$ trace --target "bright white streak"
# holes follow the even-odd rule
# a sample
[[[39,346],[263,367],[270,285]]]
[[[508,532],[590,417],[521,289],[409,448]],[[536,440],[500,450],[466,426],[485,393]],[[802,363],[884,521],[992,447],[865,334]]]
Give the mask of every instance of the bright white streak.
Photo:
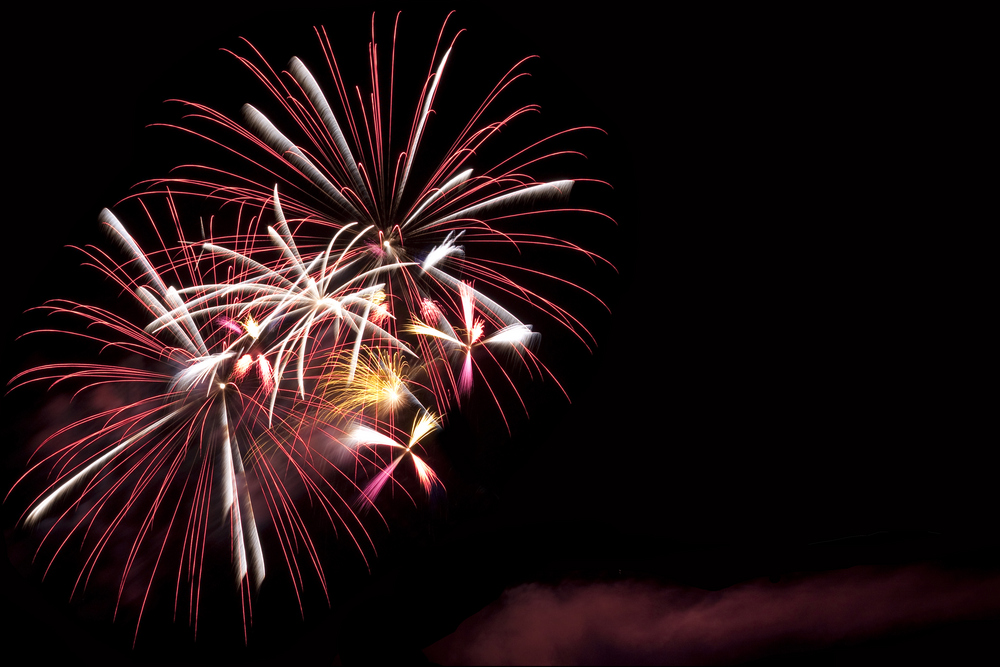
[[[356,447],[364,445],[381,445],[398,448],[404,447],[387,436],[367,426],[355,426],[344,443],[350,447]]]
[[[561,180],[548,183],[542,183],[492,198],[443,217],[434,219],[435,225],[461,218],[474,218],[479,214],[487,212],[502,205],[514,205],[542,198],[567,199],[574,182],[571,180]]]
[[[52,504],[71,490],[80,482],[126,447],[153,431],[174,417],[175,413],[171,413],[155,422],[113,448],[87,466],[52,492],[34,509],[25,517],[25,525],[31,527],[44,515]]]
[[[459,173],[431,194],[401,226],[401,229],[405,229],[426,207],[438,198],[456,186],[460,185],[466,181],[472,174],[472,168]]]
[[[408,177],[411,165],[418,148],[426,120],[436,92],[437,87],[441,79],[442,73],[450,52],[449,48],[445,53],[434,76],[431,88],[428,94],[409,150],[400,185],[397,191],[394,206],[398,204],[403,193]]]
[[[244,104],[243,109],[243,116],[253,132],[281,156],[299,169],[335,203],[343,209],[351,218],[360,219],[364,217],[341,193],[339,188],[329,181],[296,146],[275,127],[262,113],[249,104]]]
[[[449,233],[443,243],[439,246],[435,246],[427,255],[422,264],[422,272],[427,272],[430,268],[434,268],[441,261],[446,257],[453,255],[459,255],[464,256],[464,247],[456,245],[455,242],[464,232],[464,230],[457,234]]]
[[[361,176],[352,153],[333,112],[320,87],[313,76],[298,57],[293,57],[289,64],[289,70],[293,78],[300,84],[319,113],[322,120],[329,130],[349,172],[357,192],[362,196],[370,210],[375,208],[369,197],[368,190]]]
[[[502,343],[509,344],[519,344],[523,346],[530,340],[539,335],[532,331],[531,325],[515,324],[503,328],[498,331],[492,336],[483,341],[484,344]]]

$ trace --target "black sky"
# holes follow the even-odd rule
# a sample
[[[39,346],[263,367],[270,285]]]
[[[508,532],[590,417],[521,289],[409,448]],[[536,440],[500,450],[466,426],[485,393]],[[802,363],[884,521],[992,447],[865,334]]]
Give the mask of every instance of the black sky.
[[[589,158],[575,175],[610,181],[614,191],[583,189],[617,224],[587,217],[571,238],[607,257],[619,271],[556,261],[545,270],[566,271],[609,304],[610,314],[593,301],[567,293],[564,300],[598,339],[593,354],[559,331],[545,331],[539,353],[571,394],[569,404],[549,384],[527,386],[529,419],[515,417],[509,439],[489,412],[454,421],[442,437],[449,497],[385,535],[370,574],[356,562],[336,561],[333,610],[310,609],[304,624],[282,594],[261,602],[249,649],[203,633],[193,646],[184,629],[152,629],[132,653],[129,629],[85,618],[63,605],[66,592],[6,569],[5,604],[21,618],[11,627],[42,655],[100,654],[104,663],[272,662],[285,657],[318,664],[411,659],[510,588],[533,583],[638,581],[715,592],[748,582],[865,567],[919,567],[989,579],[999,572],[994,431],[986,423],[985,264],[978,262],[978,227],[991,221],[967,204],[985,179],[969,167],[977,124],[976,41],[960,39],[966,22],[930,16],[776,15],[720,9],[594,12],[513,4],[501,9],[460,8],[448,26],[467,29],[456,49],[456,87],[481,70],[490,84],[521,56],[536,54],[530,82],[512,97],[541,104],[540,128],[596,124],[608,133],[583,138]],[[96,214],[128,194],[135,183],[199,156],[155,122],[178,122],[181,110],[162,101],[178,96],[232,109],[264,95],[219,48],[237,48],[246,35],[276,66],[294,55],[318,56],[312,25],[326,25],[341,63],[361,84],[372,8],[385,45],[395,13],[391,7],[340,8],[328,3],[212,5],[176,3],[153,10],[29,10],[8,42],[8,153],[15,179],[8,180],[6,376],[46,358],[31,342],[12,342],[30,323],[18,314],[48,298],[86,294],[91,288],[71,246],[100,241]],[[973,655],[997,629],[951,610],[905,634],[877,633],[856,644],[807,645],[799,657],[831,662]],[[446,9],[404,9],[399,37],[422,74]],[[5,442],[12,450],[29,438],[38,404],[16,395],[5,398]]]

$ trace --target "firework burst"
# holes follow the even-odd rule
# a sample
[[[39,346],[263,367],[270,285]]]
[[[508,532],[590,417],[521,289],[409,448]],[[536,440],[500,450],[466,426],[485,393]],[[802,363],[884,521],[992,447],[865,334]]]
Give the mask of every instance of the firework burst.
[[[431,464],[434,433],[483,386],[507,423],[503,402],[482,371],[484,362],[497,368],[527,411],[508,368],[515,363],[533,377],[555,379],[536,354],[540,334],[518,313],[542,314],[588,345],[591,336],[576,318],[514,277],[552,278],[560,285],[576,285],[532,268],[488,257],[490,247],[567,249],[593,261],[600,257],[560,238],[509,228],[531,214],[601,214],[568,206],[575,179],[536,180],[530,171],[571,152],[549,148],[563,135],[592,128],[576,128],[534,141],[497,162],[477,166],[475,156],[507,126],[536,108],[528,105],[491,119],[494,102],[525,74],[520,60],[500,78],[443,153],[422,164],[436,106],[458,35],[445,42],[445,20],[407,130],[393,132],[394,42],[386,74],[373,33],[370,49],[370,94],[353,99],[341,76],[327,32],[318,29],[325,85],[296,57],[280,75],[258,55],[238,58],[264,85],[283,110],[280,123],[247,103],[240,123],[202,104],[186,103],[192,112],[182,130],[208,138],[212,133],[193,129],[200,121],[233,132],[250,150],[229,147],[259,179],[209,167],[185,167],[196,175],[157,180],[130,199],[146,209],[149,198],[166,195],[178,241],[170,244],[154,223],[158,251],[148,254],[115,215],[105,209],[100,220],[118,247],[116,252],[87,247],[89,260],[141,313],[134,318],[82,303],[52,302],[42,309],[83,322],[85,333],[63,331],[128,354],[116,363],[71,363],[40,366],[15,377],[13,385],[80,382],[84,393],[111,386],[141,398],[120,401],[57,430],[36,452],[18,486],[37,489],[19,523],[42,534],[37,554],[51,565],[75,544],[84,555],[74,589],[85,587],[114,540],[131,542],[118,583],[117,610],[131,581],[144,588],[136,628],[159,573],[174,573],[174,615],[187,603],[189,622],[196,628],[206,553],[227,550],[243,607],[244,633],[251,620],[251,601],[280,553],[301,603],[308,567],[329,602],[323,559],[312,539],[313,514],[364,553],[375,550],[361,517],[385,501],[386,489],[418,485],[428,497],[445,488]],[[208,232],[191,241],[174,203],[180,197],[213,205]]]
[[[57,431],[44,442],[19,484],[47,473],[47,481],[19,523],[44,532],[36,554],[40,556],[52,541],[50,566],[73,539],[87,555],[74,587],[85,587],[109,543],[128,532],[133,542],[120,578],[116,614],[128,582],[145,575],[143,603],[150,593],[157,570],[176,571],[175,616],[186,587],[191,625],[197,630],[198,600],[206,549],[216,540],[217,526],[225,525],[236,584],[245,592],[245,625],[250,622],[252,592],[259,587],[266,573],[256,516],[264,507],[294,580],[301,583],[300,558],[310,562],[325,593],[326,578],[291,489],[304,489],[337,528],[344,529],[357,546],[370,542],[353,511],[335,486],[337,469],[314,444],[331,440],[336,434],[322,436],[322,425],[306,427],[311,408],[309,400],[281,401],[276,412],[273,396],[277,384],[269,357],[274,351],[263,347],[266,326],[243,314],[245,305],[199,297],[196,311],[166,279],[114,215],[105,210],[101,221],[129,256],[120,264],[95,247],[88,251],[91,262],[143,307],[152,323],[143,328],[105,310],[83,304],[58,302],[42,307],[51,313],[69,315],[86,322],[86,338],[133,353],[127,364],[52,364],[21,373],[12,384],[85,382],[77,394],[110,384],[142,387],[143,398],[90,415]],[[142,576],[131,571],[140,554],[155,553],[154,566]],[[198,261],[181,265],[199,278]],[[200,327],[196,320],[203,314],[211,314]]]
[[[380,301],[373,304],[374,320],[393,334],[428,303],[456,304],[469,284],[476,283],[479,306],[497,321],[497,328],[529,326],[494,300],[509,299],[558,322],[588,346],[591,335],[571,313],[515,279],[518,274],[578,288],[569,282],[521,264],[494,260],[468,249],[498,244],[519,250],[536,247],[569,250],[596,261],[601,257],[563,239],[516,229],[521,218],[561,214],[603,214],[566,206],[576,180],[538,181],[529,175],[538,166],[578,152],[549,148],[571,133],[596,129],[578,126],[529,143],[494,164],[475,165],[477,154],[505,128],[538,108],[528,105],[491,119],[496,102],[525,74],[526,58],[513,65],[492,87],[467,122],[460,126],[442,155],[434,154],[419,170],[439,96],[459,34],[446,43],[447,19],[431,54],[431,63],[410,119],[392,110],[396,54],[394,38],[387,67],[373,32],[369,48],[369,91],[351,90],[344,81],[327,31],[316,30],[325,67],[314,71],[296,56],[280,74],[254,50],[248,58],[234,54],[279,104],[281,119],[245,103],[241,120],[232,119],[204,104],[184,102],[192,110],[181,130],[209,138],[220,125],[239,139],[230,149],[254,171],[263,170],[260,182],[209,167],[187,166],[192,176],[156,181],[151,191],[165,184],[191,194],[266,211],[278,199],[277,188],[261,184],[277,178],[284,184],[275,229],[288,246],[286,254],[300,262],[307,253],[312,261],[339,246],[339,262],[364,277],[358,284],[376,288]],[[468,386],[457,387],[445,374],[432,382],[437,408],[444,413]],[[325,250],[299,251],[283,230],[291,229]],[[441,352],[421,346],[421,354]],[[416,173],[429,175],[417,184]]]

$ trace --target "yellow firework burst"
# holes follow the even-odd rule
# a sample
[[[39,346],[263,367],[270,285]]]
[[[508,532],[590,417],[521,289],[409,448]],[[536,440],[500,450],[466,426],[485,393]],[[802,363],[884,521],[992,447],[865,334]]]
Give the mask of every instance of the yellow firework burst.
[[[393,410],[413,402],[413,397],[406,385],[406,379],[410,369],[406,360],[398,353],[390,354],[386,352],[370,350],[359,355],[353,381],[345,370],[350,363],[350,355],[343,353],[336,355],[329,367],[324,386],[323,396],[327,403],[340,413],[362,411],[370,407],[380,410]]]

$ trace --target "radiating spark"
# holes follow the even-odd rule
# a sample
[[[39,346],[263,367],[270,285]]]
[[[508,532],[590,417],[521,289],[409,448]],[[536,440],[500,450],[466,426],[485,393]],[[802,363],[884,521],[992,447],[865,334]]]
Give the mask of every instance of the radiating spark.
[[[261,332],[259,323],[254,319],[252,315],[248,315],[244,323],[245,331],[255,340],[259,338]]]
[[[236,379],[240,379],[244,377],[252,364],[253,360],[250,354],[245,354],[239,358],[234,366],[233,374]]]
[[[132,531],[117,597],[120,605],[129,575],[150,561],[139,619],[161,563],[176,562],[175,614],[183,585],[189,586],[189,621],[197,628],[199,588],[213,525],[226,525],[225,549],[249,619],[249,598],[265,578],[265,558],[283,556],[298,597],[304,585],[302,565],[310,565],[325,595],[327,582],[300,497],[364,552],[372,542],[349,499],[369,509],[386,486],[418,483],[427,495],[445,486],[424,457],[447,413],[471,399],[476,377],[507,417],[480,364],[492,364],[522,399],[505,367],[514,361],[534,375],[548,372],[535,355],[540,335],[520,318],[522,309],[540,313],[588,345],[594,341],[579,320],[554,302],[518,281],[518,274],[583,290],[565,278],[475,253],[492,245],[569,250],[595,262],[601,257],[569,241],[507,227],[527,215],[595,214],[567,206],[577,181],[533,177],[536,166],[579,153],[551,147],[569,133],[593,128],[572,128],[514,150],[497,163],[476,164],[481,148],[515,120],[538,109],[529,104],[497,117],[494,102],[524,75],[522,59],[499,79],[435,165],[420,168],[430,135],[443,129],[430,122],[456,45],[444,41],[444,25],[430,59],[425,82],[403,132],[393,132],[393,113],[385,108],[377,44],[370,44],[371,92],[359,109],[349,97],[324,29],[317,31],[336,94],[330,98],[298,57],[282,72],[242,57],[288,116],[270,118],[253,105],[243,105],[241,122],[196,103],[191,119],[233,132],[261,155],[226,146],[247,160],[248,174],[234,174],[206,165],[157,182],[134,198],[166,194],[178,241],[150,254],[108,209],[99,217],[125,261],[97,248],[86,249],[89,262],[140,305],[147,319],[137,323],[92,306],[55,301],[44,309],[83,320],[81,338],[136,355],[154,370],[122,364],[59,364],[37,367],[14,378],[17,383],[82,381],[85,389],[103,386],[149,389],[149,395],[78,420],[49,437],[20,481],[48,474],[21,519],[28,528],[49,524],[38,548],[53,548],[49,568],[76,538],[84,560],[76,585],[85,586],[114,535]],[[198,242],[187,240],[173,198],[184,194],[223,205],[210,225],[198,223]],[[232,236],[219,236],[212,225],[224,226],[222,211],[236,210]],[[248,175],[264,169],[265,181]],[[414,469],[398,466],[408,456]]]

